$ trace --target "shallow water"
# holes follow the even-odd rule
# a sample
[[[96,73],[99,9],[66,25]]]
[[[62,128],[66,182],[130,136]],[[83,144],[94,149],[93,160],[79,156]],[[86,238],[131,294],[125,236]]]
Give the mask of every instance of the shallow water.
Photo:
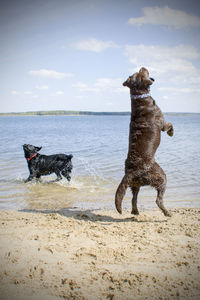
[[[1,138],[0,151],[0,209],[57,209],[75,207],[83,209],[106,208],[110,209],[114,208],[114,195],[117,187],[124,173],[124,161],[127,155],[129,127],[129,116],[86,116],[82,117],[60,116],[25,116],[15,117],[0,117],[0,134]],[[167,207],[200,207],[200,187],[199,183],[200,165],[199,159],[200,147],[200,114],[172,114],[166,116],[166,120],[173,123],[175,131],[174,137],[170,138],[166,133],[162,133],[161,144],[156,153],[156,159],[167,174],[168,183],[164,199]],[[72,179],[69,184],[65,178],[59,182],[54,182],[56,176],[53,174],[49,176],[43,176],[40,182],[23,183],[29,174],[22,147],[24,142],[43,147],[40,153],[47,154],[64,153],[73,155],[73,166]],[[143,187],[139,193],[138,204],[140,209],[155,208],[156,191],[149,187]],[[123,208],[131,208],[131,194],[128,190],[123,203]]]

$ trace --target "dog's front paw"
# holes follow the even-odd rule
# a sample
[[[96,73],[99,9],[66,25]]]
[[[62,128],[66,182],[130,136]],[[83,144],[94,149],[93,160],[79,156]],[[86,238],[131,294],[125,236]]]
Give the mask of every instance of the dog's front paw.
[[[172,137],[174,133],[174,130],[172,125],[167,132],[168,135]]]
[[[33,177],[31,176],[29,176],[24,182],[26,183],[32,181]]]
[[[68,176],[66,177],[69,182],[70,182],[71,178],[71,176]]]

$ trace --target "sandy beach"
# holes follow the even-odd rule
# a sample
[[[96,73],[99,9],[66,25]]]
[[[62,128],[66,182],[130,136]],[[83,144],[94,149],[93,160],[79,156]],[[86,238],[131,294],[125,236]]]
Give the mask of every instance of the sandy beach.
[[[172,210],[173,215],[170,219],[164,216],[159,210],[142,212],[136,217],[131,216],[130,212],[126,211],[121,215],[114,211],[79,211],[71,209],[63,209],[57,212],[45,211],[37,212],[0,211],[0,300],[21,300],[30,299],[35,300],[74,299],[188,299],[194,300],[200,299],[200,209],[186,209]]]

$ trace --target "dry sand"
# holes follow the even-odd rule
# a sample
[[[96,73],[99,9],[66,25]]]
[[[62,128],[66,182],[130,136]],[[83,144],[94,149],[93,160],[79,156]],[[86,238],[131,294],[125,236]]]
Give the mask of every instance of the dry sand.
[[[195,300],[200,299],[200,209],[188,209],[172,210],[173,214],[171,218],[164,217],[159,210],[141,212],[139,217],[131,217],[130,212],[124,212],[122,216],[118,215],[115,211],[80,211],[64,209],[58,212],[30,212],[0,211],[0,299],[4,300],[75,299],[142,299],[180,299]]]

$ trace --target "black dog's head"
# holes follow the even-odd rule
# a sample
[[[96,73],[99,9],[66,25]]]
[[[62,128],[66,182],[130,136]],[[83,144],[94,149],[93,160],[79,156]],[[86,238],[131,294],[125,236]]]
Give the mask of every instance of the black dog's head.
[[[143,67],[139,70],[140,71],[135,73],[126,80],[123,84],[123,86],[126,86],[130,88],[132,94],[135,94],[140,93],[138,94],[148,93],[150,89],[150,85],[154,82],[154,79],[149,77],[149,73],[147,69]]]
[[[24,144],[23,147],[24,152],[25,156],[25,158],[29,158],[30,157],[36,153],[38,153],[42,148],[43,147],[39,147],[28,144]]]

